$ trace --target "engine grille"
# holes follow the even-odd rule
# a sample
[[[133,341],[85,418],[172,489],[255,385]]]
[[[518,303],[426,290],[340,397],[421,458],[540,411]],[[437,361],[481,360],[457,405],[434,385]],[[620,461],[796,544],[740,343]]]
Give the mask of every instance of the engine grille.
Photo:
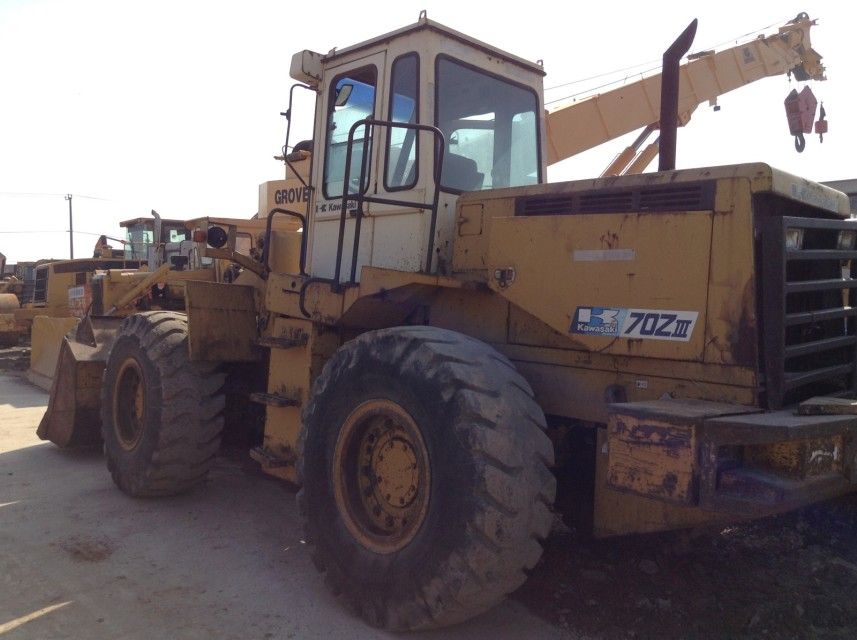
[[[853,305],[856,287],[857,248],[838,248],[839,231],[849,230],[857,234],[857,223],[850,221],[770,216],[762,223],[761,272],[762,364],[764,397],[769,408],[777,409],[815,395],[851,395],[857,391],[857,309]],[[787,248],[785,239],[790,231],[803,234],[802,248]]]
[[[711,210],[714,206],[714,181],[636,187],[627,189],[599,189],[595,190],[521,197],[516,200],[516,216],[522,216],[609,213],[661,212],[676,211],[698,211]]]
[[[49,267],[46,266],[42,267],[38,267],[35,272],[35,277],[32,301],[34,303],[45,303],[46,301],[48,275]]]

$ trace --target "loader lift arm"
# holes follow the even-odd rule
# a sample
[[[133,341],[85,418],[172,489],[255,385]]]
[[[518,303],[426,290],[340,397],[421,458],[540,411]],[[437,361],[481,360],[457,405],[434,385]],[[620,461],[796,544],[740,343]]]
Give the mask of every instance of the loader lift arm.
[[[817,22],[803,13],[780,28],[776,34],[761,36],[751,41],[716,52],[707,51],[692,56],[680,69],[680,77],[678,119],[681,126],[687,123],[695,109],[704,102],[714,102],[718,96],[764,78],[791,73],[800,81],[825,79],[821,56],[811,46],[810,29]],[[616,175],[634,159],[634,146],[640,146],[648,134],[657,128],[660,115],[660,96],[661,74],[658,73],[600,94],[548,111],[546,117],[547,163],[553,164],[643,127],[647,128],[634,145],[623,152],[604,175]],[[634,162],[632,172],[645,168],[656,152],[656,145],[644,162]]]

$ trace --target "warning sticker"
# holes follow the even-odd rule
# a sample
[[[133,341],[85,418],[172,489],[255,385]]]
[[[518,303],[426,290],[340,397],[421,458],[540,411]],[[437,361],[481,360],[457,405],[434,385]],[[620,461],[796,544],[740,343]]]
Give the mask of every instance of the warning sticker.
[[[598,307],[578,307],[569,330],[572,333],[597,336],[680,341],[686,342],[690,340],[698,317],[698,311],[684,311]]]

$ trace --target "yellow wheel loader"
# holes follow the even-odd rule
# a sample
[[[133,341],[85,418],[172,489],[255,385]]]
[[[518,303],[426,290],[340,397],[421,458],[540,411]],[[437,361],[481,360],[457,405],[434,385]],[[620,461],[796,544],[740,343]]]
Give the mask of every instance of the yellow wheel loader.
[[[250,453],[266,472],[300,486],[298,501],[316,564],[343,602],[371,624],[399,631],[447,626],[488,610],[524,582],[551,527],[554,506],[599,537],[733,522],[783,511],[854,490],[857,370],[857,312],[851,302],[857,234],[845,194],[760,164],[677,170],[670,166],[677,115],[678,60],[690,44],[688,31],[670,48],[661,97],[661,168],[656,173],[547,184],[543,68],[420,16],[416,24],[325,55],[303,50],[292,58],[291,75],[317,96],[307,207],[278,206],[269,212],[261,256],[238,261],[240,277],[232,282],[186,281],[184,311],[136,311],[107,278],[93,290],[92,312],[66,342],[42,430],[64,445],[87,440],[82,434],[100,433],[114,483],[131,496],[170,495],[200,485],[213,462],[223,424],[225,372],[240,362],[267,374],[250,396],[265,408],[264,435]],[[283,217],[296,220],[302,232],[280,232],[272,222]]]
[[[127,255],[147,256],[142,268],[97,269],[79,273],[81,284],[66,288],[68,318],[35,317],[29,380],[51,391],[49,405],[38,431],[40,436],[63,447],[100,445],[102,438],[97,417],[102,373],[123,317],[147,311],[158,312],[185,311],[186,289],[190,283],[234,282],[239,293],[248,291],[247,282],[261,282],[262,266],[253,256],[260,256],[266,228],[270,234],[276,229],[275,244],[280,248],[281,262],[273,262],[284,270],[297,270],[300,251],[300,224],[297,220],[281,219],[272,224],[265,221],[206,217],[186,221],[162,220],[156,217],[130,220],[122,223],[128,230]],[[217,309],[231,302],[229,297],[210,301]],[[55,290],[61,289],[55,278],[46,278]],[[68,261],[69,267],[77,267],[80,261]],[[217,346],[209,344],[213,355],[217,356]]]

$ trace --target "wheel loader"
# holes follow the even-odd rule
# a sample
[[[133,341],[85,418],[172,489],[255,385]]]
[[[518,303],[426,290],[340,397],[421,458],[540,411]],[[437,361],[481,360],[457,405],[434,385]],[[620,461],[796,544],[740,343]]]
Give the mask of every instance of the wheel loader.
[[[854,491],[857,369],[857,311],[851,304],[857,231],[844,194],[761,163],[675,170],[663,130],[659,172],[547,184],[542,67],[420,16],[416,24],[328,54],[299,51],[290,65],[298,89],[317,93],[307,207],[275,206],[267,216],[266,240],[258,262],[237,262],[258,276],[233,282],[186,282],[183,312],[124,308],[120,284],[104,279],[77,334],[66,339],[42,432],[68,445],[83,431],[100,433],[110,475],[121,490],[135,498],[176,494],[201,485],[216,455],[223,424],[225,367],[244,362],[266,372],[266,383],[250,394],[266,411],[264,435],[251,452],[264,471],[294,484],[314,562],[343,603],[372,625],[407,631],[452,625],[489,609],[524,582],[559,511],[574,525],[601,537],[738,522]],[[660,125],[676,133],[676,74],[664,74]],[[271,222],[283,216],[299,221],[299,243],[287,242]],[[669,51],[672,66],[689,47],[688,32]]]

